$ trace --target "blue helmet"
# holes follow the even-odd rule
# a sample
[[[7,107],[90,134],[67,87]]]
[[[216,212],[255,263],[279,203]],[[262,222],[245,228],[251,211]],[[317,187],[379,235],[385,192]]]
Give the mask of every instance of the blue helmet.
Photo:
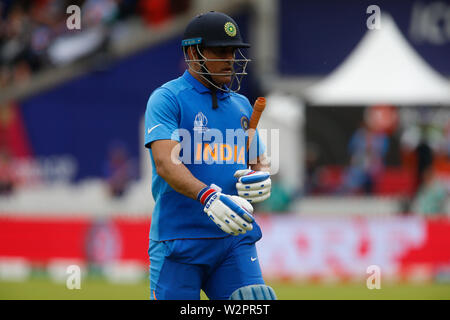
[[[212,11],[207,13],[199,15],[193,18],[187,26],[185,30],[182,42],[182,46],[189,46],[195,44],[200,44],[205,47],[213,47],[230,46],[238,48],[247,48],[251,46],[247,43],[244,43],[238,26],[234,19],[223,13]]]

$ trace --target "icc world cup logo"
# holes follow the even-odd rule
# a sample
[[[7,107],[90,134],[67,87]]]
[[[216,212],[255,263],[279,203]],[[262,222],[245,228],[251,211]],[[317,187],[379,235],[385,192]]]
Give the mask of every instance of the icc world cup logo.
[[[208,122],[208,121],[205,115],[201,112],[200,112],[195,116],[194,123],[194,131],[204,132],[208,130],[208,129],[206,126]]]

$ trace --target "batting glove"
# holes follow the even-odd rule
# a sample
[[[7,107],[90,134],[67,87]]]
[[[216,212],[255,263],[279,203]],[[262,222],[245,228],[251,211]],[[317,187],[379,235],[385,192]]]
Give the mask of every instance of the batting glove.
[[[236,184],[237,191],[239,196],[244,198],[249,202],[254,203],[261,202],[265,200],[270,197],[271,191],[271,181],[269,172],[259,171],[254,171],[250,169],[245,169],[243,170],[238,170],[234,173],[234,177],[238,178],[238,182]]]
[[[253,229],[253,225],[254,219],[252,215],[253,211],[253,207],[249,202],[242,198],[237,196],[222,194],[221,189],[213,184],[209,187],[206,187],[199,192],[197,199],[205,206],[204,211],[208,216],[220,229],[229,234],[234,235],[243,234]]]

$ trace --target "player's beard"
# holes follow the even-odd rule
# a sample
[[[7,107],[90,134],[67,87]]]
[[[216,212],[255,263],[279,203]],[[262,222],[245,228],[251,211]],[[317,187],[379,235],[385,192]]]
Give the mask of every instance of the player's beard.
[[[229,75],[214,75],[214,73],[210,74],[212,81],[220,87],[224,88],[222,87],[227,86],[228,88],[232,80],[233,76],[235,76],[234,69],[233,67],[230,67],[230,70],[223,70],[223,68],[216,74],[225,74],[229,72]]]
[[[201,73],[200,75],[208,84],[207,86],[212,89],[218,89],[223,91],[227,91],[228,86],[232,80],[233,74],[233,72],[230,73],[230,75],[225,75],[223,71],[215,72],[211,72],[206,65],[206,63],[203,63],[200,69]]]

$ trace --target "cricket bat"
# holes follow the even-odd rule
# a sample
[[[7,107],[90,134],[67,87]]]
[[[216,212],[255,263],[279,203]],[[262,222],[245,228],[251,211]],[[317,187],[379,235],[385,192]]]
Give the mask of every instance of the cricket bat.
[[[254,104],[253,111],[251,115],[251,117],[249,121],[248,138],[247,145],[247,154],[249,155],[249,150],[255,134],[256,133],[256,129],[259,122],[261,116],[266,106],[266,99],[263,97],[258,97]],[[249,157],[247,158],[249,162]]]

